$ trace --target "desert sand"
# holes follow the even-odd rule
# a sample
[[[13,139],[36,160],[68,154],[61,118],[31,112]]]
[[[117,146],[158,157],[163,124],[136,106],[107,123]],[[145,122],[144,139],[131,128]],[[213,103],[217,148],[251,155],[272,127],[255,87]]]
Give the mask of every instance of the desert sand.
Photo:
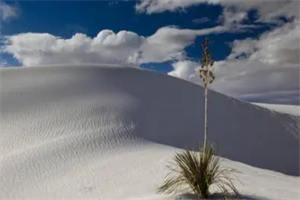
[[[203,138],[203,88],[179,79],[157,73],[131,68],[97,66],[52,66],[50,67],[37,67],[0,69],[0,199],[95,199],[102,200],[133,199],[155,200],[184,198],[177,195],[170,196],[157,194],[156,190],[168,172],[166,164],[171,161],[175,153],[187,149],[196,149]],[[238,170],[236,184],[241,193],[247,199],[300,199],[299,188],[300,184],[299,171],[299,116],[272,111],[266,108],[237,100],[209,90],[209,125],[208,140],[217,146],[217,151],[225,165]]]

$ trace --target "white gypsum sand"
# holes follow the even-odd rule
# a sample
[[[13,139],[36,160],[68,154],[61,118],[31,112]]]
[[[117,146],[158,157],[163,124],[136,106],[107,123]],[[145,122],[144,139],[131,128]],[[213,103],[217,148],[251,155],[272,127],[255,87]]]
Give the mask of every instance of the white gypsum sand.
[[[252,103],[259,106],[264,107],[277,112],[290,114],[293,115],[300,116],[300,106],[298,105],[292,105],[276,104],[260,103]]]
[[[156,190],[168,172],[166,164],[173,159],[174,154],[185,148],[196,148],[203,138],[201,134],[203,129],[203,88],[178,79],[146,71],[128,68],[115,68],[80,66],[75,67],[51,66],[0,70],[0,199],[98,199],[102,200],[131,199],[159,200],[164,199],[179,199],[178,197],[157,194]],[[218,151],[224,159],[225,165],[238,170],[237,176],[240,181],[236,183],[241,193],[250,199],[299,199],[299,117],[273,112],[263,108],[236,100],[214,92],[209,91],[209,125],[208,140],[218,145]]]

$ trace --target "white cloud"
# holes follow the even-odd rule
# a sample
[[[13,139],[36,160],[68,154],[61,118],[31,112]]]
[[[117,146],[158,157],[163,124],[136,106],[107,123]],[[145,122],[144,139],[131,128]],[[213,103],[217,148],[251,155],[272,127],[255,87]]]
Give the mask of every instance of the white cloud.
[[[225,24],[242,22],[244,20],[248,18],[247,12],[251,10],[257,10],[258,12],[259,21],[268,22],[278,22],[278,17],[283,16],[290,18],[295,17],[299,18],[300,13],[299,10],[300,6],[300,2],[296,0],[253,0],[249,1],[245,0],[142,0],[135,7],[138,12],[144,12],[148,14],[156,13],[160,13],[165,11],[169,11],[174,12],[179,10],[183,10],[189,7],[205,3],[208,4],[220,5],[224,8],[221,18]]]
[[[113,64],[120,63],[127,63],[130,56],[134,54],[141,45],[145,39],[132,32],[122,31],[115,33],[110,30],[102,30],[96,37],[92,38],[88,37],[87,35],[78,33],[69,39],[65,39],[45,33],[24,33],[6,37],[7,43],[4,48],[5,52],[10,53],[20,62],[25,66],[44,65],[67,64],[94,63],[109,63]]]
[[[147,14],[158,13],[166,11],[176,11],[181,9],[181,10],[191,6],[196,5],[200,3],[204,3],[208,1],[206,0],[142,0],[140,3],[135,6],[136,11],[141,12],[146,12]]]
[[[265,101],[281,103],[300,103],[300,87],[299,83],[300,71],[300,23],[296,21],[287,24],[272,31],[264,34],[258,39],[247,39],[234,42],[232,52],[226,60],[215,62],[215,68],[216,80],[211,87],[220,92],[242,99],[253,101]],[[188,61],[174,63],[174,70],[168,74],[199,84],[200,80],[194,70],[198,64],[190,61]]]
[[[192,44],[197,36],[204,35],[212,33],[220,33],[226,31],[227,29],[218,25],[217,27],[197,30],[185,29],[179,29],[172,27],[165,27],[161,28],[154,34],[146,39],[141,48],[142,55],[141,62],[145,63],[146,62],[162,62],[176,59],[180,60],[185,58],[184,52],[184,48]]]
[[[2,21],[5,21],[9,19],[10,18],[16,17],[17,15],[17,9],[14,7],[3,2],[0,2],[0,17]]]
[[[196,74],[196,70],[199,66],[199,64],[198,63],[187,60],[183,60],[185,61],[181,61],[173,63],[173,65],[172,65],[174,70],[168,73],[170,75],[176,77],[192,82],[199,84],[200,84],[200,79],[197,73]]]
[[[179,29],[175,27],[162,27],[149,37],[140,36],[133,32],[127,31],[122,31],[115,33],[110,30],[101,30],[96,37],[92,38],[84,34],[75,34],[71,39],[65,39],[46,33],[24,33],[6,37],[6,43],[4,46],[4,52],[10,53],[20,62],[25,66],[42,65],[67,64],[93,63],[120,64],[136,64],[150,62],[162,62],[175,59],[176,60],[185,59],[184,48],[191,44],[197,36],[212,33],[216,33],[225,31],[224,27],[217,27],[199,30],[183,29]]]
[[[246,10],[241,9],[237,9],[236,7],[229,6],[231,7],[225,7],[222,14],[219,18],[222,23],[227,26],[233,26],[241,24],[243,21],[244,20],[248,18],[248,14]]]
[[[281,24],[279,17],[283,16],[293,20],[285,25],[282,25],[274,30],[264,34],[258,39],[247,39],[234,41],[232,51],[226,60],[215,63],[215,71],[217,78],[212,87],[214,89],[223,93],[239,98],[254,101],[270,101],[280,103],[300,103],[300,65],[300,48],[299,1],[288,0],[248,1],[213,1],[207,0],[207,3],[215,3],[220,4],[223,8],[223,12],[219,19],[225,27],[229,29],[241,27],[243,23],[248,17],[248,11],[253,10],[257,10],[258,14],[258,21]],[[168,74],[199,84],[200,80],[195,72],[197,63],[189,61],[182,61],[174,64],[174,70]],[[185,8],[195,4],[185,5]],[[162,7],[159,12],[163,12]],[[177,10],[173,7],[172,11]],[[185,68],[192,68],[188,70]]]

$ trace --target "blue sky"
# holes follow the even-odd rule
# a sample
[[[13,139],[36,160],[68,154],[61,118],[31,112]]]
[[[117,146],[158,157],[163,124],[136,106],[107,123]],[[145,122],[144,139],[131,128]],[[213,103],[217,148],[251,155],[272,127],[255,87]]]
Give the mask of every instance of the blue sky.
[[[80,1],[21,1],[17,2],[6,2],[16,7],[20,11],[19,15],[16,19],[3,23],[2,35],[10,35],[27,32],[48,33],[65,38],[69,38],[76,33],[83,33],[91,37],[95,37],[101,29],[109,29],[115,32],[123,30],[129,30],[144,36],[149,36],[155,33],[161,27],[173,25],[181,28],[200,29],[212,27],[221,24],[218,19],[222,12],[223,8],[219,5],[197,5],[189,7],[182,11],[157,13],[151,15],[144,13],[138,13],[135,9],[136,1],[123,2],[121,1],[92,1],[88,2]],[[211,50],[216,60],[224,60],[229,54],[231,49],[230,44],[233,40],[251,37],[258,37],[261,33],[273,27],[270,24],[254,29],[248,32],[236,33],[227,33],[215,35],[210,35],[211,45]],[[204,37],[199,35],[194,43],[186,48],[186,52],[189,57],[198,61],[201,54],[200,44]],[[248,23],[253,24],[256,19],[255,12],[248,15],[252,15]],[[18,61],[13,61],[9,59],[9,64],[14,64]],[[164,69],[157,69],[161,71],[167,71]],[[162,65],[169,65],[166,62]],[[165,67],[170,69],[170,66]]]
[[[209,36],[211,52],[216,61],[216,73],[220,79],[212,88],[223,93],[248,101],[299,104],[299,94],[298,79],[295,73],[299,72],[299,61],[289,53],[296,54],[300,49],[296,47],[291,48],[290,43],[296,44],[300,41],[296,36],[299,30],[299,17],[296,11],[300,4],[295,1],[282,0],[260,1],[255,0],[251,3],[236,1],[228,2],[220,0],[215,3],[211,0],[170,1],[167,5],[161,0],[145,0],[143,1],[19,1],[7,1],[0,3],[1,31],[1,39],[0,64],[4,67],[61,64],[65,64],[71,61],[73,65],[89,62],[96,64],[102,63],[122,64],[129,63],[145,68],[151,69],[199,84],[201,83],[195,72],[201,53],[200,44],[205,36]],[[274,50],[276,41],[281,41],[278,52]],[[286,70],[279,69],[286,63]],[[289,39],[280,39],[290,34]],[[110,53],[105,54],[107,48]],[[271,44],[274,48],[268,49]],[[237,75],[232,77],[232,73]]]

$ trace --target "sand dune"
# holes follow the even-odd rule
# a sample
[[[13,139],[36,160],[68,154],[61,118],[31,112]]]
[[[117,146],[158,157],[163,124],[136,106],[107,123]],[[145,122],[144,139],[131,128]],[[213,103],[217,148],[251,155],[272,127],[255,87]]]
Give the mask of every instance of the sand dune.
[[[259,106],[264,107],[277,112],[289,114],[297,116],[300,116],[300,106],[298,105],[291,105],[275,104],[259,103],[253,103]]]
[[[65,67],[54,66],[0,70],[0,140],[0,199],[22,199],[26,198],[49,199],[160,199],[168,198],[155,193],[155,189],[167,173],[165,166],[175,152],[183,148],[194,149],[202,139],[203,109],[203,88],[178,79],[151,72],[128,68],[115,68],[79,66]],[[217,145],[219,154],[226,158],[225,163],[240,170],[239,176],[246,180],[246,185],[238,185],[243,194],[262,199],[297,199],[298,192],[294,185],[300,184],[299,178],[288,175],[299,175],[299,117],[291,115],[272,112],[267,109],[239,101],[211,91],[209,95],[209,134],[208,139]],[[279,189],[283,191],[274,192]]]

